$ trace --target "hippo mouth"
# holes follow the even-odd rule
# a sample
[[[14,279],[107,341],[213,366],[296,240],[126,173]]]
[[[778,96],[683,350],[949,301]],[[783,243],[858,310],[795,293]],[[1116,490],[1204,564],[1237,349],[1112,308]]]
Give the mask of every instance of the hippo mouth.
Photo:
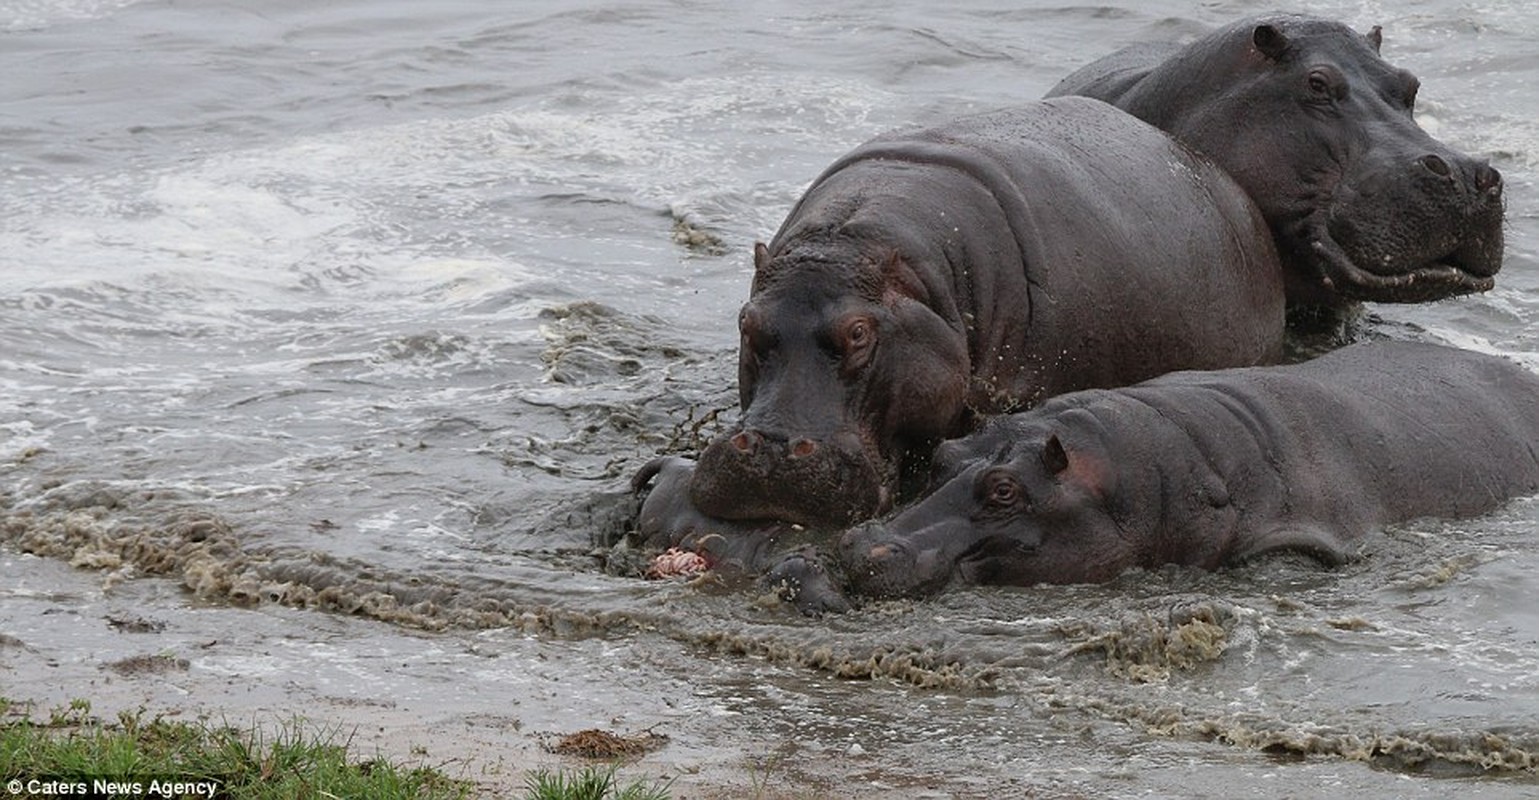
[[[1359,265],[1360,260],[1349,254],[1339,238],[1332,234],[1323,220],[1312,221],[1306,227],[1305,241],[1325,288],[1348,300],[1401,303],[1416,303],[1487,291],[1495,285],[1494,276],[1500,266],[1499,254],[1493,264],[1490,258],[1484,257],[1478,245],[1457,243],[1437,257],[1406,264],[1396,264],[1391,260],[1380,258],[1372,270]],[[1494,251],[1500,253],[1499,244]]]
[[[1438,260],[1391,274],[1378,274],[1359,267],[1332,240],[1316,240],[1311,243],[1311,249],[1321,264],[1323,285],[1348,299],[1380,302],[1415,303],[1491,290],[1495,283],[1494,276],[1475,274],[1454,261]]]

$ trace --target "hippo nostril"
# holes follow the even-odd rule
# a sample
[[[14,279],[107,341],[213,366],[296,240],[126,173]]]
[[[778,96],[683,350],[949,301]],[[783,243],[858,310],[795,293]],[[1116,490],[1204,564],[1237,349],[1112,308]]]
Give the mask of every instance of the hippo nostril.
[[[817,451],[818,447],[817,443],[809,439],[802,438],[793,442],[791,446],[791,457],[804,458],[812,455]]]
[[[749,454],[753,453],[756,447],[759,437],[752,433],[745,431],[735,434],[730,440],[731,445],[739,452],[745,454]]]
[[[1420,164],[1429,171],[1441,177],[1447,177],[1451,175],[1451,169],[1448,163],[1443,159],[1436,155],[1426,155],[1419,160]]]
[[[880,562],[894,556],[897,552],[895,548],[887,544],[879,544],[872,547],[869,552],[869,559],[873,562]]]
[[[1475,172],[1475,183],[1478,191],[1483,192],[1499,193],[1503,179],[1499,171],[1487,165],[1482,164]]]

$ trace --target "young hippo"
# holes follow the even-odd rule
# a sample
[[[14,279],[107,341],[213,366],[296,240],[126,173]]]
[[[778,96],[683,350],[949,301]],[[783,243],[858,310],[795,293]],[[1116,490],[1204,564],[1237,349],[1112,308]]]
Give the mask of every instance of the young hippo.
[[[1539,493],[1539,377],[1501,357],[1428,344],[1378,341],[1355,345],[1298,365],[1177,373],[1119,390],[1091,390],[1060,396],[1029,412],[996,418],[974,435],[944,444],[937,453],[934,492],[890,520],[852,529],[840,544],[853,591],[875,597],[924,594],[952,584],[1031,584],[1105,581],[1130,568],[1171,563],[1213,568],[1268,551],[1294,547],[1335,562],[1352,555],[1364,535],[1386,524],[1424,517],[1460,518],[1488,512],[1513,497]]]

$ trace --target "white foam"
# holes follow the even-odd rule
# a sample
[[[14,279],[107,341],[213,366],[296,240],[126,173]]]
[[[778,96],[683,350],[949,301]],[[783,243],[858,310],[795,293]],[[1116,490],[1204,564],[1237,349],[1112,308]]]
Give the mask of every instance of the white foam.
[[[743,182],[744,169],[777,156],[763,149],[767,139],[782,153],[799,153],[818,164],[848,143],[829,140],[828,130],[856,142],[874,130],[869,114],[892,99],[864,84],[835,79],[802,81],[795,88],[766,86],[753,76],[696,78],[596,106],[539,105],[462,118],[419,120],[390,126],[310,136],[274,147],[220,153],[168,168],[54,180],[14,175],[0,239],[0,293],[23,305],[72,291],[92,305],[130,301],[151,325],[223,326],[251,309],[322,305],[329,310],[407,304],[439,308],[468,306],[542,279],[528,266],[482,248],[479,243],[499,238],[555,241],[563,259],[574,251],[570,241],[596,237],[594,230],[575,230],[583,215],[552,221],[537,208],[510,219],[503,206],[561,193],[638,208],[687,208]],[[788,202],[815,167],[791,172],[781,188]],[[774,220],[736,221],[758,234]]]
[[[142,0],[0,0],[0,31],[16,31],[44,29],[58,23],[102,18]]]
[[[48,432],[38,430],[31,421],[21,420],[0,425],[0,463],[15,463],[24,459],[28,453],[40,451],[46,448],[51,438]],[[19,407],[14,403],[6,402],[5,397],[12,394],[8,392],[0,396],[0,419],[18,415]]]

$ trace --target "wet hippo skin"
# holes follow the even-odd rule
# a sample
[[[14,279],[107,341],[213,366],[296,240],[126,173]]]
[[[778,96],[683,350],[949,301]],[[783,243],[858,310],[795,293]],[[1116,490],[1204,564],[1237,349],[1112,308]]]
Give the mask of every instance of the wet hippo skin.
[[[632,479],[632,491],[645,495],[636,520],[636,535],[641,542],[652,549],[669,549],[698,554],[708,569],[718,572],[734,572],[756,577],[759,583],[807,615],[846,611],[850,608],[839,573],[826,565],[827,555],[817,545],[829,537],[795,524],[770,520],[726,520],[709,517],[699,512],[689,500],[687,489],[695,463],[673,455],[651,459]]]
[[[1417,302],[1490,289],[1503,260],[1503,211],[1502,176],[1484,160],[1472,158],[1432,138],[1412,119],[1419,80],[1380,58],[1381,29],[1363,35],[1338,22],[1299,15],[1270,15],[1243,20],[1187,44],[1147,43],[1129,47],[1095,61],[1064,79],[1048,96],[1080,95],[1103,99],[1160,128],[1214,160],[1246,190],[1268,220],[1286,268],[1290,306],[1340,307],[1356,301]]]
[[[769,244],[757,246],[750,297],[739,314],[741,420],[704,450],[689,486],[690,512],[727,520],[774,520],[836,530],[887,511],[900,495],[901,476],[921,470],[936,442],[965,433],[977,417],[1018,409],[1067,390],[1126,384],[1175,369],[1224,367],[1269,362],[1278,356],[1284,328],[1281,268],[1264,222],[1240,188],[1222,172],[1157,130],[1097,100],[1062,98],[879,137],[838,160],[811,185]]]
[[[1075,392],[1052,399],[1032,411],[995,418],[975,434],[940,446],[934,488],[924,499],[884,522],[849,530],[840,545],[854,591],[875,597],[925,594],[952,584],[1031,584],[1105,581],[1128,569],[1172,563],[1212,568],[1276,549],[1299,549],[1334,563],[1353,555],[1365,534],[1385,524],[1424,517],[1464,518],[1491,510],[1513,497],[1539,492],[1539,377],[1502,357],[1428,344],[1380,341],[1352,346],[1300,365],[1172,374],[1124,389]]]

